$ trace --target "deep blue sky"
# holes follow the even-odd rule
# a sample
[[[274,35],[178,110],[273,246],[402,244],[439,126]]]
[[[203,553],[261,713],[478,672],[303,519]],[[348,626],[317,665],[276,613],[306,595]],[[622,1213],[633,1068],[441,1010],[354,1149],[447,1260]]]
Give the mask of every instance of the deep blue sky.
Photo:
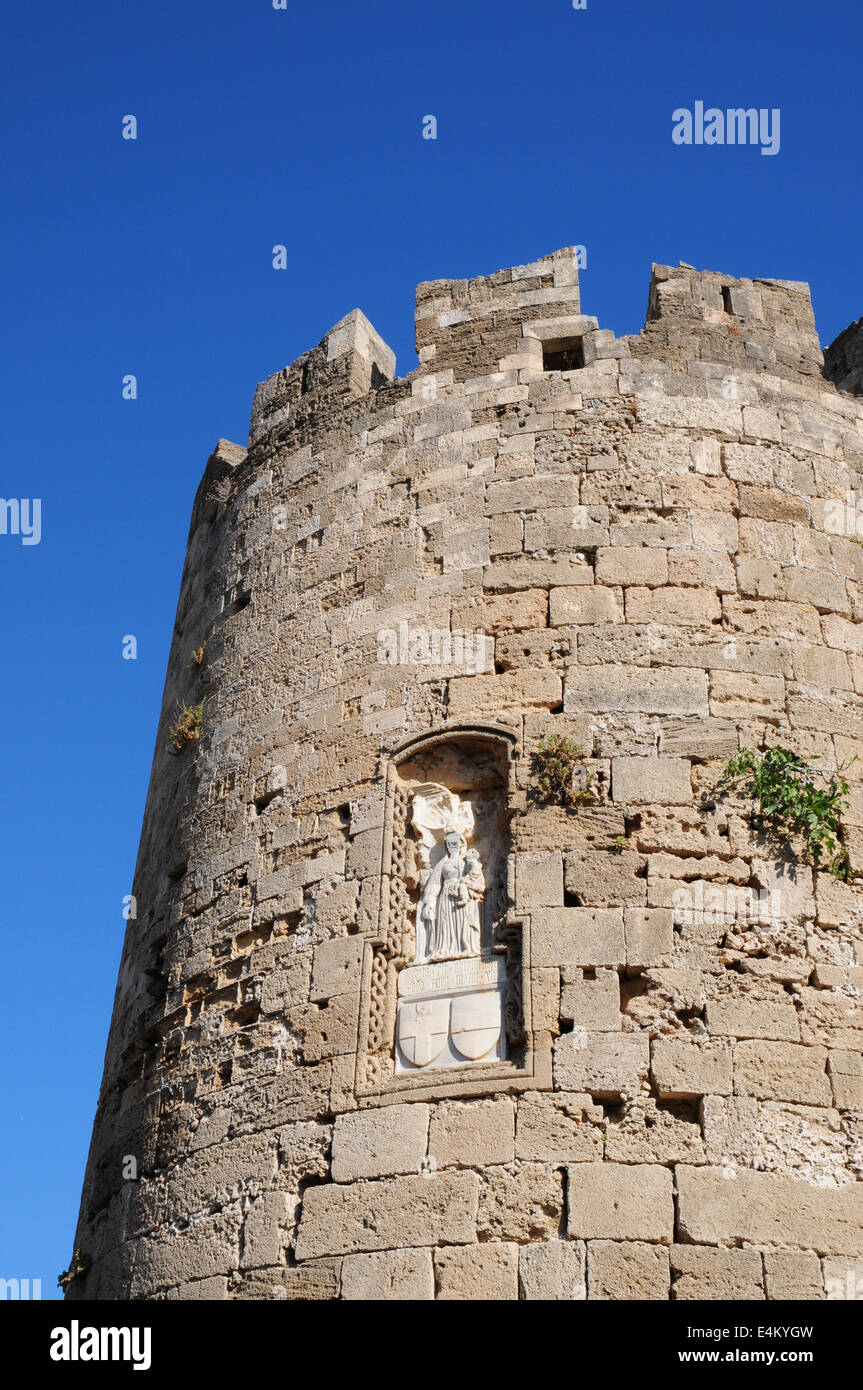
[[[273,10],[271,0],[150,0],[145,4],[7,0],[2,27],[2,267],[5,351],[1,496],[43,499],[43,536],[37,547],[0,534],[3,917],[4,948],[0,1277],[42,1277],[45,1297],[68,1262],[124,927],[120,904],[131,883],[192,498],[208,453],[220,435],[244,444],[254,385],[316,343],[342,315],[359,305],[397,353],[400,375],[413,369],[412,298],[418,280],[488,273],[574,243],[588,247],[582,307],[620,334],[642,325],[651,261],[688,263],[733,274],[810,280],[823,344],[863,312],[860,140],[861,0],[819,6],[797,0],[730,0],[718,7],[680,0],[591,0],[577,13],[569,0],[329,3]],[[671,142],[672,110],[694,104],[781,108],[782,151],[771,159],[754,148],[679,148]],[[139,377],[139,400],[121,400],[123,374]],[[271,269],[273,244],[288,245],[290,269]],[[137,635],[139,660],[121,660],[123,635]],[[137,143],[120,138],[125,114],[139,119]],[[424,115],[438,117],[437,142],[420,138]]]

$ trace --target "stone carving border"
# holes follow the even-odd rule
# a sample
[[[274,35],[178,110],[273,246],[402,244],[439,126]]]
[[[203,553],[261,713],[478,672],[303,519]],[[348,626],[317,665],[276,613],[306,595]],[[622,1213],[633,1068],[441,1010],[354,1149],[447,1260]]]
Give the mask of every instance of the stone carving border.
[[[408,798],[399,780],[398,767],[421,751],[466,737],[496,745],[505,756],[508,777],[504,795],[513,799],[517,739],[512,727],[490,723],[451,724],[440,730],[410,737],[394,746],[383,756],[384,813],[381,837],[381,870],[377,928],[367,934],[364,948],[359,1042],[355,1080],[356,1097],[361,1104],[375,1104],[552,1087],[551,1036],[533,1031],[531,985],[530,917],[510,908],[496,934],[496,950],[505,955],[507,964],[507,998],[506,1025],[509,1042],[518,1046],[522,1059],[488,1062],[431,1072],[394,1074],[397,974],[407,962],[406,952],[410,938],[409,899],[405,884],[408,826]],[[508,880],[514,878],[508,863]]]

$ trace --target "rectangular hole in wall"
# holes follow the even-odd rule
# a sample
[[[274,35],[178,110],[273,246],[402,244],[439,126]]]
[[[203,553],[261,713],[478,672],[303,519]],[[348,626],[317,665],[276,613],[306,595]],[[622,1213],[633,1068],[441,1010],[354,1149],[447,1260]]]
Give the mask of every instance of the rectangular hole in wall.
[[[731,301],[731,290],[729,286],[723,286],[721,290],[724,310],[728,314],[733,313]]]
[[[568,371],[583,368],[585,364],[583,342],[582,337],[574,337],[543,342],[543,371]]]

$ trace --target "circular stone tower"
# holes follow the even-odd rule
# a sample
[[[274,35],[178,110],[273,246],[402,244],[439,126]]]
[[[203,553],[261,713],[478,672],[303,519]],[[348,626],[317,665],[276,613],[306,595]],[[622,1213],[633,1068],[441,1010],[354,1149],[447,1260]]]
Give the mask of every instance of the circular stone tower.
[[[421,284],[417,296],[418,370],[396,380],[394,356],[357,309],[307,354],[257,388],[248,451],[221,440],[207,465],[194,510],[103,1084],[84,1188],[72,1298],[558,1299],[821,1298],[863,1276],[863,758],[851,767],[840,836],[819,859],[791,821],[759,827],[747,780],[722,778],[732,755],[785,747],[830,775],[863,750],[863,623],[861,323],[823,367],[807,286],[655,266],[644,332],[620,339],[581,313],[574,248],[484,278]]]

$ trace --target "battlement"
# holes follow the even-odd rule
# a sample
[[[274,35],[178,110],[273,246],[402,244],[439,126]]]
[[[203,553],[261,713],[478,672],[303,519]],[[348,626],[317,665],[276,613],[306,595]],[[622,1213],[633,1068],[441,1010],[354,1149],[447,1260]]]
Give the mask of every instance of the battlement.
[[[863,380],[863,320],[847,329],[828,351],[825,369],[807,283],[765,278],[743,279],[686,265],[652,267],[645,326],[640,333],[619,338],[581,310],[577,248],[570,245],[530,263],[470,279],[421,282],[416,291],[415,332],[420,374],[450,373],[454,384],[496,373],[516,372],[520,382],[537,373],[578,370],[604,360],[653,359],[659,371],[698,373],[702,364],[718,365],[728,372],[765,373],[787,380],[825,377],[841,389],[859,394]],[[335,325],[319,344],[256,388],[248,444],[284,442],[290,435],[316,429],[323,417],[383,387],[395,384],[395,355],[358,308]]]

